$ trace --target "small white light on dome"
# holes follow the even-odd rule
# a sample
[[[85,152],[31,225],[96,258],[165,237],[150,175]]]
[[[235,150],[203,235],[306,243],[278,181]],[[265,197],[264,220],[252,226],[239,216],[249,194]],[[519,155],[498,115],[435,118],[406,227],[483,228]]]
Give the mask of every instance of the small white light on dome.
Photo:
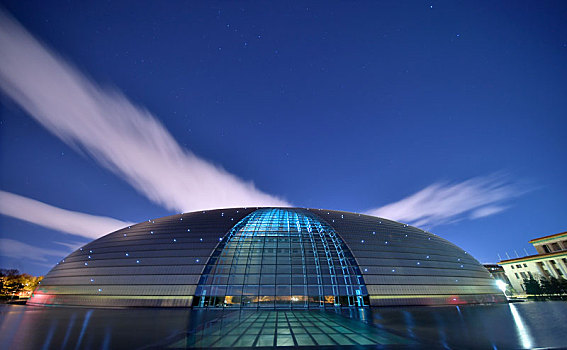
[[[425,257],[428,259],[431,257],[428,255]]]
[[[219,241],[222,241],[222,237],[219,237]]]
[[[91,259],[91,256],[89,254],[88,258]]]
[[[464,265],[460,265],[461,268],[464,268]]]
[[[93,251],[91,250],[88,252],[93,253]]]
[[[203,240],[203,238],[200,238],[201,243]]]
[[[154,231],[150,231],[150,232],[153,236],[154,232]]]
[[[177,241],[174,237],[173,242],[177,242]]]
[[[100,288],[99,287],[98,292],[102,292],[102,289]]]
[[[136,260],[136,263],[140,263],[140,260]]]
[[[366,241],[362,240],[361,239],[361,243],[364,243]]]
[[[83,264],[86,266],[89,264],[86,262]]]
[[[90,282],[94,282],[94,278],[93,280],[91,277]]]
[[[187,232],[190,232],[190,229],[187,229]]]
[[[122,235],[125,237],[128,235],[125,233]]]
[[[196,259],[197,264],[199,262],[201,261],[198,259]]]
[[[417,262],[417,265],[420,265],[420,262]]]
[[[129,253],[125,253],[125,256],[129,256]]]
[[[366,272],[369,270],[366,268],[363,270]]]
[[[392,272],[395,272],[397,270],[393,269],[392,268]]]

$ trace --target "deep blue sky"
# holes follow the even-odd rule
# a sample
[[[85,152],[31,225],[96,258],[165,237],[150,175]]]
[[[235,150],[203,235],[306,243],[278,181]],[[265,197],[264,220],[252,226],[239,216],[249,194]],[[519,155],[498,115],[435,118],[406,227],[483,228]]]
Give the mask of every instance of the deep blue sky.
[[[122,91],[131,101],[152,111],[181,145],[243,179],[253,181],[260,190],[283,197],[295,205],[361,212],[397,201],[439,181],[458,182],[499,172],[527,193],[506,203],[507,210],[491,216],[439,225],[431,230],[471,252],[480,262],[495,262],[503,253],[529,249],[528,239],[567,230],[567,1],[428,1],[275,3],[189,2],[88,2],[2,1],[4,7],[29,31],[99,84]],[[123,180],[63,143],[31,118],[6,96],[0,93],[0,189],[66,209],[136,222],[173,213],[142,196]],[[56,242],[88,242],[79,238],[0,215],[0,237],[52,249],[62,249]],[[58,258],[42,263],[0,256],[1,265],[36,274],[45,274]]]

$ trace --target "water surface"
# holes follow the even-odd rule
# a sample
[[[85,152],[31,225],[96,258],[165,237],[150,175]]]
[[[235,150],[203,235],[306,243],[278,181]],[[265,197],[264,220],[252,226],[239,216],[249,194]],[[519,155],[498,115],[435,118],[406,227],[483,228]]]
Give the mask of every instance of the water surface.
[[[158,348],[218,348],[291,347],[342,348],[346,347],[365,348],[474,348],[497,349],[545,347],[556,348],[567,347],[567,303],[559,301],[506,304],[446,306],[442,307],[419,307],[328,310],[279,310],[273,311],[227,310],[145,309],[101,309],[50,307],[34,307],[22,305],[0,305],[0,347],[7,349],[96,349],[129,348],[145,349]]]

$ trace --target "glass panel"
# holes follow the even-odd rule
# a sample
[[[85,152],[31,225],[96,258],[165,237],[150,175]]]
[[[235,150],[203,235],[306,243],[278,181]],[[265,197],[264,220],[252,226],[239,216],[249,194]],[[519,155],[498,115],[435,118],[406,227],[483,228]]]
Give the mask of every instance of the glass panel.
[[[367,300],[355,296],[367,296],[366,288],[361,288],[358,284],[364,285],[359,269],[346,246],[331,227],[307,210],[306,209],[259,209],[250,214],[233,227],[226,238],[222,240],[203,272],[196,293],[197,307],[284,307],[288,308],[354,306],[354,300]]]

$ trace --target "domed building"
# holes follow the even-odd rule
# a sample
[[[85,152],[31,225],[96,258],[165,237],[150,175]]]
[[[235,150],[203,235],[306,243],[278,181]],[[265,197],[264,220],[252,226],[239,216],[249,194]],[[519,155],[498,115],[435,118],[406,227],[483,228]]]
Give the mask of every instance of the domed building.
[[[248,308],[266,309],[360,307],[390,305],[432,305],[499,302],[506,300],[488,271],[475,259],[457,246],[431,233],[400,223],[367,215],[329,210],[294,208],[232,208],[188,213],[151,220],[116,231],[87,244],[58,263],[45,277],[28,302],[32,305],[66,305],[108,307],[139,307]]]

